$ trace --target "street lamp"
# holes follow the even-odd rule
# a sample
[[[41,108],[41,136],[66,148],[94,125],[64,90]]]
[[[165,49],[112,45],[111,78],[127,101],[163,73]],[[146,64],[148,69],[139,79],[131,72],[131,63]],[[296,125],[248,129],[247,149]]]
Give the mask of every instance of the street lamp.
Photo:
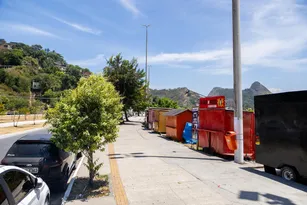
[[[240,33],[240,0],[232,0],[232,10],[233,32],[233,75],[234,85],[235,105],[234,126],[234,130],[236,133],[236,137],[238,148],[235,152],[235,162],[240,164],[244,162],[243,146],[244,142],[243,131],[243,125],[242,92],[242,87],[241,60],[241,56]]]
[[[148,67],[148,88],[149,90],[150,80],[150,71],[152,67],[150,64]]]
[[[148,27],[151,25],[147,24],[149,25],[144,25],[142,26],[146,27],[146,52],[145,67],[145,75],[146,73],[145,79],[146,84],[147,82],[148,75],[147,70],[147,60],[148,46]]]

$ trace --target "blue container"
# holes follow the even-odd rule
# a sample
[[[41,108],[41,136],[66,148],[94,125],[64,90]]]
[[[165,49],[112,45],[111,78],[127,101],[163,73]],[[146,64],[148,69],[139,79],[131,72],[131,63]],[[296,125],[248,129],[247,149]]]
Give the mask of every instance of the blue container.
[[[193,127],[192,123],[187,122],[184,129],[183,134],[183,139],[184,139],[186,143],[191,144],[196,144],[196,140],[192,138],[192,125]]]

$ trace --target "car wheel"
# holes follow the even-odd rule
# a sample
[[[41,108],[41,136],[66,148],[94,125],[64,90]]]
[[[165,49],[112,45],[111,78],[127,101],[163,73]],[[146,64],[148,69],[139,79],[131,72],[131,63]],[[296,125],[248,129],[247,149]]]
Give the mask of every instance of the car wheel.
[[[61,191],[65,191],[67,188],[67,184],[69,177],[69,171],[68,169],[63,177],[61,184]]]
[[[281,169],[281,174],[282,178],[283,178],[288,181],[296,181],[298,176],[297,172],[295,171],[296,170],[290,167],[286,166]]]

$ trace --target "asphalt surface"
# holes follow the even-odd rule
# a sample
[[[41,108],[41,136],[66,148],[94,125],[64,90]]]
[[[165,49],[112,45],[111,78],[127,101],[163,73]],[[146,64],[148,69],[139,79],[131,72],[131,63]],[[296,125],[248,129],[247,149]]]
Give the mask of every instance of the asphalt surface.
[[[0,152],[0,160],[2,160],[7,152],[14,142],[23,136],[29,134],[44,134],[48,133],[48,130],[46,129],[45,129],[37,131],[29,132],[26,134],[18,134],[13,136],[7,137],[4,138],[1,134],[0,137],[0,143],[1,147]],[[51,188],[51,205],[59,205],[61,204],[61,200],[64,194],[64,192],[60,192],[56,191]]]

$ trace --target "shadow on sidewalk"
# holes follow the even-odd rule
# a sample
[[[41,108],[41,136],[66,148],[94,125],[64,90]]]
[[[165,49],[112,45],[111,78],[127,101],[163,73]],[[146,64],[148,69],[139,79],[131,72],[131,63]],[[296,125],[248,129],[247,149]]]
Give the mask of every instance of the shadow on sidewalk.
[[[141,123],[134,121],[125,121],[125,122],[120,125],[138,125]]]
[[[262,194],[257,192],[245,191],[241,191],[238,197],[238,198],[253,201],[259,201],[259,196],[265,197],[267,199],[266,203],[268,204],[285,205],[296,205],[292,201],[286,198],[279,196],[271,194]]]
[[[265,177],[280,183],[287,185],[291,187],[302,191],[307,192],[307,186],[305,186],[305,185],[290,181],[287,181],[282,178],[279,176],[274,175],[260,171],[255,168],[249,167],[240,167],[240,169],[253,173],[259,175],[263,177]],[[307,182],[302,182],[305,183]]]

